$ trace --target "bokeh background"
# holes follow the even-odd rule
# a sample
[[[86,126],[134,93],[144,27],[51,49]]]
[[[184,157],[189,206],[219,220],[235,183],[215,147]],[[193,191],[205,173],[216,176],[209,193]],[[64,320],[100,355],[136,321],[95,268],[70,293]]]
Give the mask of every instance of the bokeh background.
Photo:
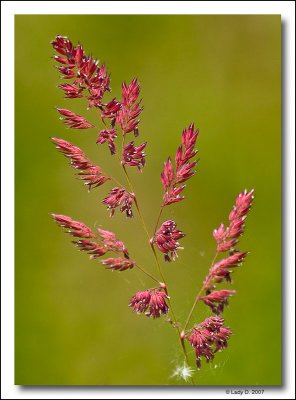
[[[245,188],[256,188],[256,198],[240,248],[251,252],[242,268],[235,271],[233,288],[239,290],[224,315],[227,323],[235,333],[231,339],[228,349],[216,355],[214,362],[203,366],[194,378],[198,385],[281,385],[281,63],[281,19],[275,15],[214,16],[200,15],[179,16],[49,15],[17,15],[15,19],[15,142],[16,182],[15,383],[25,385],[184,385],[171,375],[182,362],[182,353],[174,331],[163,319],[153,320],[133,314],[127,306],[130,297],[137,291],[149,287],[152,283],[136,270],[119,273],[107,272],[98,261],[91,261],[72,246],[71,240],[49,217],[50,212],[66,214],[93,227],[101,226],[116,232],[124,241],[135,259],[149,270],[156,273],[152,257],[138,218],[129,221],[117,211],[112,220],[100,201],[112,186],[107,184],[88,193],[50,141],[51,136],[62,137],[83,148],[92,160],[123,181],[122,173],[106,147],[96,145],[96,131],[66,130],[53,107],[67,107],[96,123],[95,110],[86,111],[83,99],[65,100],[57,86],[60,82],[52,55],[51,40],[58,34],[67,35],[76,44],[79,40],[88,52],[106,63],[112,74],[112,95],[119,96],[121,81],[139,77],[145,109],[142,115],[139,141],[147,141],[147,165],[142,173],[129,169],[150,231],[154,225],[162,194],[159,176],[164,158],[176,151],[183,128],[193,120],[200,129],[198,174],[188,182],[185,201],[167,208],[163,218],[173,218],[187,235],[182,241],[185,248],[176,262],[163,265],[172,295],[172,300],[178,319],[184,321],[214,254],[212,230],[227,218],[236,195]],[[204,305],[198,305],[192,322],[199,322],[210,314]],[[190,351],[191,362],[194,367],[194,353]]]

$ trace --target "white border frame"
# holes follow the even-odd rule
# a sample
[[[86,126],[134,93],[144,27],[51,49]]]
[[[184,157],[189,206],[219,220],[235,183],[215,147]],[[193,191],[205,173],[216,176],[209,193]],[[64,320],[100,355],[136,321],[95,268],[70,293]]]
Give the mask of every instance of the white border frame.
[[[2,129],[1,170],[2,205],[1,209],[2,219],[1,230],[2,234],[1,309],[2,334],[1,349],[1,364],[2,392],[1,399],[40,399],[121,398],[135,399],[139,398],[148,399],[161,397],[165,399],[198,398],[206,399],[227,398],[237,398],[237,395],[226,394],[227,387],[134,387],[89,387],[85,386],[75,387],[68,386],[60,387],[23,387],[14,385],[14,215],[14,14],[58,14],[69,14],[69,1],[1,1],[2,12],[1,43],[2,66],[1,71]],[[283,247],[285,266],[283,277],[283,308],[283,388],[265,387],[265,391],[261,398],[276,399],[295,399],[295,345],[294,341],[295,337],[295,257],[293,252],[295,240],[295,172],[293,166],[295,159],[295,116],[294,112],[295,94],[295,1],[124,1],[71,1],[71,14],[281,14],[285,25],[286,34],[283,55],[283,115],[283,159],[283,233]],[[245,394],[243,398],[255,398],[257,397]]]

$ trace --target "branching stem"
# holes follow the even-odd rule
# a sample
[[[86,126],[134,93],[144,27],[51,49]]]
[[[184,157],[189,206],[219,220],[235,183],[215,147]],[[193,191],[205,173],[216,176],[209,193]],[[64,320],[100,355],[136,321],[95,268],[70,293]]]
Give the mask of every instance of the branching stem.
[[[145,232],[153,254],[158,270],[164,285],[163,288],[168,297],[169,293],[167,284],[160,264],[153,244],[150,236],[138,202],[135,191],[126,169],[124,164],[121,163],[128,184],[130,189],[134,195],[134,199],[135,203],[143,228]],[[188,357],[184,342],[182,339],[181,334],[180,328],[173,309],[172,304],[169,298],[168,298],[169,310],[170,310],[171,318],[173,322],[173,326],[176,328],[177,332],[185,359],[188,365]],[[157,229],[162,212],[164,206],[161,206],[159,214],[157,220],[153,235],[153,237]],[[124,147],[125,139],[125,135],[123,135],[122,146],[122,152]]]

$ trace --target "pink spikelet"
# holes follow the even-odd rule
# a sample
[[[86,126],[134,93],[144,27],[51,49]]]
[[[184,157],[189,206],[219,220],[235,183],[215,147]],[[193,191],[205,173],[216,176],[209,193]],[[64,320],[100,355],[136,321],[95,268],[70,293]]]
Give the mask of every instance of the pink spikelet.
[[[155,290],[151,290],[151,295],[149,305],[148,312],[146,312],[146,316],[154,318],[158,318],[162,315],[168,314],[169,308],[165,300],[169,298],[167,294],[157,289],[153,289]]]
[[[99,166],[92,164],[85,155],[83,151],[78,147],[65,140],[57,138],[52,138],[52,140],[56,145],[57,149],[64,154],[64,156],[70,160],[70,165],[75,169],[81,171],[77,174],[81,180],[85,181],[85,184],[88,185],[89,189],[103,185],[106,181],[111,179],[109,177],[105,176]]]
[[[234,290],[222,290],[218,291],[214,291],[205,296],[201,296],[200,298],[204,303],[205,304],[209,306],[214,314],[218,315],[222,313],[224,309],[224,306],[227,306],[229,297],[230,297],[237,292]]]
[[[126,217],[130,217],[129,218],[133,217],[132,206],[134,198],[133,194],[132,194],[128,192],[123,188],[115,187],[109,192],[108,196],[103,199],[102,203],[105,204],[110,211],[110,216],[113,216],[117,207],[119,207],[120,211],[126,213]]]
[[[88,101],[88,107],[100,107],[102,104],[102,99],[106,91],[110,91],[110,77],[106,69],[105,65],[99,66],[98,61],[89,56],[86,55],[81,45],[74,46],[70,40],[66,37],[58,36],[51,43],[53,47],[59,54],[54,56],[55,60],[62,65],[57,67],[61,74],[61,79],[74,79],[71,84],[62,85],[58,86],[65,92],[67,98],[87,97]]]
[[[108,147],[112,156],[114,154],[116,153],[115,138],[117,137],[117,133],[115,129],[104,129],[99,132],[98,138],[96,143],[99,144],[101,144],[108,143]]]
[[[254,197],[254,189],[249,192],[246,190],[237,196],[235,205],[229,216],[230,224],[226,229],[222,223],[218,229],[214,230],[213,235],[217,244],[215,261],[219,253],[229,251],[229,256],[213,263],[209,270],[208,274],[204,281],[204,287],[208,296],[215,287],[214,283],[219,283],[223,281],[231,282],[230,274],[232,273],[232,268],[240,266],[249,252],[241,252],[235,249],[235,247],[244,231],[244,222],[249,211],[250,211]]]
[[[69,217],[64,215],[55,214],[51,214],[54,219],[58,225],[66,229],[67,233],[68,233],[75,237],[84,238],[94,238],[95,236],[90,228],[83,223],[78,221],[76,221]]]
[[[119,257],[117,258],[109,258],[101,261],[103,265],[105,265],[107,270],[108,269],[120,271],[124,271],[133,268],[135,264],[135,261],[132,260]]]
[[[174,181],[175,175],[174,168],[170,156],[166,162],[164,162],[164,169],[162,173],[161,174],[161,180],[165,191],[167,191],[172,185]]]
[[[164,293],[161,289],[158,288],[154,289],[149,289],[145,291],[136,293],[130,301],[129,306],[133,308],[136,313],[145,313],[146,317],[158,318],[162,315],[168,313],[169,309],[166,303],[166,299],[170,299],[169,298],[166,293]]]
[[[90,80],[86,74],[86,78],[82,78],[85,83],[86,81],[86,86],[88,86],[88,90],[91,95],[87,97],[89,101],[88,108],[97,107],[102,107],[102,100],[104,95],[106,91],[111,91],[110,86],[110,76],[104,64],[100,67],[98,67],[94,75]],[[97,60],[94,63],[97,68],[97,66]]]
[[[98,234],[92,236],[96,241],[86,240],[80,240],[72,242],[77,246],[79,250],[87,252],[92,260],[102,256],[108,252],[113,252],[117,254],[122,253],[125,259],[129,259],[129,255],[128,251],[123,242],[116,238],[115,233],[98,228],[97,230]]]
[[[236,203],[229,215],[229,226],[225,228],[224,224],[221,224],[218,229],[214,229],[213,235],[217,243],[217,252],[222,252],[231,251],[238,242],[240,237],[244,231],[244,226],[246,217],[252,206],[253,201],[254,197],[254,188],[249,192],[246,190],[238,195],[236,199]]]
[[[124,257],[110,258],[112,257],[100,261],[105,265],[107,269],[122,271],[132,269],[135,265],[135,261],[128,258],[130,257],[127,249],[123,243],[117,239],[114,233],[106,230],[98,229],[98,236],[95,235],[90,228],[83,223],[74,220],[68,216],[52,214],[52,216],[60,227],[67,229],[65,231],[73,236],[82,239],[72,242],[81,251],[87,252],[90,256],[90,259],[95,259],[104,255],[108,252],[114,252],[117,254],[122,252]]]
[[[130,301],[129,306],[132,307],[135,312],[139,314],[141,313],[145,313],[149,306],[150,301],[151,297],[151,293],[149,289],[141,292],[138,292],[132,297]]]
[[[212,283],[219,283],[223,281],[231,282],[230,273],[232,272],[231,268],[237,267],[241,265],[244,259],[248,254],[247,252],[241,253],[243,252],[237,252],[217,262],[210,268],[209,273],[206,278],[204,282],[204,286],[206,290],[210,290],[215,287],[210,284]]]
[[[216,351],[220,351],[225,348],[226,348],[231,334],[233,333],[228,327],[224,327],[224,319],[219,317],[210,317],[204,321],[200,324],[195,326],[191,329],[190,333],[187,337],[192,347],[194,348],[196,356],[196,364],[198,369],[202,368],[201,367],[201,358],[204,357],[207,362],[212,361],[214,358]]]
[[[104,247],[108,249],[108,251],[121,252],[122,252],[125,257],[125,258],[129,258],[129,254],[127,249],[123,242],[117,239],[115,233],[111,232],[112,231],[105,230],[98,228],[97,230],[101,240],[103,243]]]
[[[68,99],[79,98],[83,97],[83,88],[76,87],[75,85],[69,84],[61,84],[57,87],[64,91],[65,97],[66,98]]]
[[[138,118],[144,107],[140,107],[141,100],[137,101],[140,93],[140,87],[137,81],[137,79],[133,79],[131,83],[128,85],[124,82],[122,85],[122,98],[121,107],[116,116],[116,121],[123,131],[124,135],[130,132],[134,132],[134,136],[138,136],[138,126],[139,122],[140,122]]]
[[[196,165],[198,161],[190,161],[197,153],[195,145],[199,132],[197,129],[195,132],[194,124],[190,124],[188,128],[183,130],[182,135],[182,143],[178,148],[175,157],[175,170],[170,156],[164,164],[164,168],[161,174],[161,179],[164,190],[163,207],[180,201],[184,199],[184,196],[179,194],[185,189],[185,185],[180,185],[185,182],[195,174],[193,169]]]
[[[143,144],[137,147],[135,146],[133,141],[124,146],[122,165],[123,164],[125,164],[131,166],[135,166],[137,167],[139,171],[141,171],[145,164],[145,154],[144,150],[146,146],[147,143],[143,143]]]
[[[111,123],[111,125],[114,129],[117,114],[121,107],[121,103],[116,100],[116,98],[113,98],[112,100],[105,105],[101,114],[101,118],[104,119],[110,119]]]
[[[65,118],[60,118],[65,121],[63,123],[73,129],[82,129],[95,128],[93,127],[95,126],[90,123],[83,117],[72,112],[72,111],[65,109],[57,108],[57,111]]]
[[[100,106],[101,111],[101,118],[106,126],[105,119],[110,119],[110,127],[107,129],[101,130],[98,137],[97,143],[100,144],[107,142],[111,155],[115,154],[116,152],[115,140],[117,136],[117,131],[115,127],[116,119],[117,114],[121,107],[121,103],[114,98],[108,103]]]
[[[159,249],[164,255],[165,261],[170,261],[175,259],[177,255],[177,250],[182,248],[179,243],[178,240],[184,237],[186,235],[181,231],[176,229],[176,223],[172,220],[166,220],[157,231],[153,239],[153,243],[155,243]]]
[[[80,251],[84,251],[90,254],[90,259],[95,259],[102,256],[103,255],[110,250],[107,247],[93,241],[87,240],[80,240],[78,241],[73,241],[73,245],[74,243]]]

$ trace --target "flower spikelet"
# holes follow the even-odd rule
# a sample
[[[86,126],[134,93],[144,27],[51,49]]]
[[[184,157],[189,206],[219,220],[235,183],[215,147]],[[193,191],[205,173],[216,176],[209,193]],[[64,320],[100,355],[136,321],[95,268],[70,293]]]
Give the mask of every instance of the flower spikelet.
[[[202,368],[201,367],[201,357],[203,357],[208,361],[206,362],[213,360],[216,351],[220,351],[227,347],[227,343],[229,339],[232,332],[228,327],[224,327],[224,319],[219,317],[210,317],[204,321],[200,324],[193,327],[190,332],[187,338],[191,344],[195,351],[196,355],[196,364],[198,369]]]
[[[88,185],[89,189],[100,186],[110,179],[110,177],[105,176],[99,166],[92,164],[88,159],[82,150],[78,147],[65,140],[56,138],[52,138],[52,141],[56,144],[56,148],[64,154],[64,156],[70,160],[70,165],[75,169],[81,171],[77,173],[81,180],[85,181],[85,184]]]
[[[114,141],[117,136],[117,133],[115,129],[104,129],[99,132],[98,138],[96,143],[99,144],[103,144],[107,142],[111,155],[115,154],[116,152],[116,148],[115,143]]]
[[[154,289],[149,289],[145,291],[136,293],[130,301],[129,306],[132,307],[135,312],[140,313],[145,313],[146,316],[154,318],[159,318],[163,314],[167,314],[169,310],[168,306],[165,300],[170,298],[162,290],[158,288]]]
[[[184,129],[182,133],[182,143],[178,148],[175,157],[175,169],[170,156],[164,164],[163,172],[161,174],[161,180],[164,190],[163,207],[179,201],[183,200],[184,196],[179,194],[185,189],[185,185],[181,185],[196,173],[193,169],[197,163],[197,161],[190,161],[197,153],[195,145],[199,132],[197,129],[195,132],[194,124],[190,124],[188,128]]]
[[[132,209],[133,199],[134,201],[134,196],[123,188],[115,187],[109,192],[108,196],[103,199],[102,203],[107,205],[107,207],[110,211],[110,216],[113,216],[116,208],[119,207],[121,212],[125,212],[127,217],[133,217]]]
[[[98,233],[100,237],[100,239],[103,243],[104,247],[108,249],[109,251],[122,252],[126,258],[129,258],[129,254],[128,251],[123,242],[117,239],[115,233],[114,233],[110,231],[101,229],[102,228],[97,228]]]
[[[102,256],[103,255],[110,250],[107,247],[93,241],[88,240],[84,239],[86,240],[73,241],[73,243],[77,246],[79,250],[87,252],[90,256],[91,259],[95,259]]]
[[[57,111],[63,116],[64,124],[68,126],[73,129],[82,129],[95,128],[93,127],[95,126],[90,123],[83,117],[72,112],[72,111],[65,109],[57,108]]]
[[[135,166],[137,167],[139,171],[141,171],[145,164],[145,154],[144,150],[146,146],[147,143],[144,143],[138,147],[134,145],[133,141],[124,146],[122,164],[125,164],[131,166]]]
[[[244,259],[248,253],[246,252],[235,252],[235,253],[217,262],[210,268],[209,273],[206,278],[204,282],[204,286],[206,290],[211,290],[216,286],[212,286],[211,283],[219,283],[225,280],[227,282],[231,282],[230,273],[232,272],[231,268],[240,266]]]
[[[116,116],[121,107],[121,103],[116,100],[116,98],[113,98],[112,100],[105,105],[102,111],[101,116],[102,119],[110,119],[111,121],[111,126],[114,128],[116,120]]]
[[[55,214],[51,214],[54,219],[57,223],[60,226],[66,229],[67,233],[68,233],[75,237],[86,238],[94,238],[95,236],[90,228],[83,223],[78,221],[76,221],[69,217],[64,215]]]
[[[109,269],[121,271],[124,271],[128,269],[132,269],[134,267],[135,263],[133,260],[120,257],[116,258],[109,258],[101,261],[103,265],[106,265],[106,268]]]
[[[69,84],[61,84],[57,87],[64,91],[65,95],[65,98],[70,98],[68,99],[75,98],[79,98],[83,97],[82,90],[83,92],[83,88],[77,87],[75,85]]]
[[[91,259],[95,259],[104,255],[108,252],[123,253],[124,257],[110,258],[101,261],[102,263],[108,267],[105,268],[122,271],[133,268],[136,262],[130,259],[129,258],[129,253],[122,241],[118,240],[113,232],[97,228],[98,236],[93,233],[91,229],[82,222],[76,221],[69,217],[64,215],[55,214],[51,214],[52,216],[59,226],[66,229],[66,232],[77,238],[80,238],[80,240],[73,241],[73,244],[77,246],[79,250],[87,252],[90,256]]]
[[[129,259],[129,255],[128,251],[123,242],[117,239],[115,233],[105,230],[98,228],[97,231],[97,235],[93,235],[94,240],[87,240],[85,239],[77,241],[72,242],[77,246],[79,250],[84,251],[90,254],[90,259],[95,259],[104,255],[108,252],[123,253],[124,259]],[[128,263],[123,263],[122,270],[134,267],[134,262],[130,260],[131,266],[127,267]],[[122,258],[118,258],[118,262],[119,260]],[[117,268],[114,269],[119,269],[119,267]]]
[[[253,188],[250,192],[246,190],[237,196],[235,205],[229,215],[229,226],[225,228],[224,224],[221,224],[218,229],[214,229],[213,235],[217,243],[217,253],[222,252],[231,251],[239,241],[239,237],[243,234],[244,230],[244,225],[246,217],[252,206],[253,201],[254,197],[254,191]]]
[[[157,231],[153,239],[153,243],[155,243],[161,252],[164,253],[164,257],[166,261],[176,260],[175,259],[177,255],[177,250],[182,248],[179,243],[178,240],[184,237],[186,235],[181,231],[176,229],[176,225],[175,221],[171,220],[166,220]]]
[[[121,108],[117,113],[116,120],[125,135],[126,134],[133,131],[134,136],[138,136],[138,126],[139,122],[140,122],[138,118],[143,109],[140,105],[142,101],[138,99],[140,92],[140,86],[137,79],[133,79],[129,85],[124,82],[122,85],[122,95]]]
[[[53,42],[52,40],[52,46],[59,54],[54,56],[55,60],[62,65],[57,67],[61,74],[61,79],[73,80],[72,84],[66,84],[58,86],[66,93],[67,98],[85,97],[89,100],[88,107],[102,107],[102,99],[106,91],[110,91],[110,77],[104,64],[100,66],[98,61],[91,56],[86,55],[83,48],[79,43],[76,47],[68,38],[63,36],[57,36]]]
[[[201,296],[200,298],[204,303],[205,304],[209,306],[214,314],[218,315],[223,312],[225,306],[229,305],[228,304],[228,298],[237,292],[234,290],[221,290],[219,291],[214,291],[205,296]]]

